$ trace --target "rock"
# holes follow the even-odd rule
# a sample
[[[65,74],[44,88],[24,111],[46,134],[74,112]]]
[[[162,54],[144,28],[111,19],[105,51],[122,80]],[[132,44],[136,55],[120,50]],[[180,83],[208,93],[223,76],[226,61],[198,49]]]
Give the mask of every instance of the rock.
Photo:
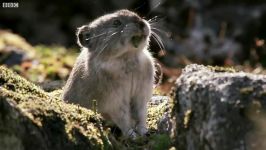
[[[18,65],[22,63],[22,62],[33,58],[35,51],[34,53],[34,49],[29,43],[28,45],[27,41],[20,36],[16,34],[10,32],[6,30],[1,30],[0,28],[0,64],[4,64],[10,67],[11,66]]]
[[[62,88],[65,83],[64,81],[60,80],[56,80],[54,81],[50,81],[44,82],[39,84],[39,87],[40,85],[42,89],[47,92],[51,92],[59,89],[63,89]]]
[[[154,123],[158,132],[163,133],[171,134],[171,133],[173,129],[171,114],[172,107],[173,107],[171,102],[170,97],[166,96],[154,95],[151,100],[148,104],[150,109],[149,108],[150,113],[148,114],[152,114],[156,116],[162,116]]]
[[[262,75],[258,75],[241,72],[236,72],[232,69],[216,67],[208,67],[200,65],[189,65],[184,69],[182,74],[176,83],[175,99],[176,127],[176,138],[175,145],[177,149],[188,150],[250,150],[266,149],[266,132],[265,128],[266,122],[266,76]]]

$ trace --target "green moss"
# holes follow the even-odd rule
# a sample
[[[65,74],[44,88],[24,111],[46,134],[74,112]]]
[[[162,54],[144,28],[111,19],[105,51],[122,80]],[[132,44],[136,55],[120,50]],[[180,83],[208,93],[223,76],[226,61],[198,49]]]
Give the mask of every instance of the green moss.
[[[73,49],[67,49],[63,47],[57,46],[50,46],[48,47],[43,45],[39,45],[34,47],[33,46],[32,50],[34,53],[33,58],[20,64],[13,66],[12,65],[12,69],[19,73],[24,77],[29,80],[33,82],[41,82],[53,80],[66,80],[66,79],[70,72],[78,54],[77,50]]]
[[[59,98],[62,90],[58,90],[51,93],[47,93],[37,86],[29,82],[23,78],[4,67],[0,65],[0,94],[1,100],[6,100],[10,103],[14,104],[15,107],[39,129],[49,141],[55,141],[65,143],[72,143],[77,148],[81,148],[82,145],[94,149],[113,149],[111,148],[120,149],[151,148],[158,149],[170,144],[165,141],[171,141],[168,135],[157,133],[157,123],[165,112],[172,109],[166,101],[157,105],[149,105],[148,112],[148,126],[150,131],[153,131],[149,137],[139,137],[138,140],[132,140],[128,139],[120,140],[111,133],[109,127],[103,126],[106,124],[100,115],[95,112],[76,105],[69,104],[64,102]]]
[[[213,66],[207,66],[209,69],[215,72],[228,72],[232,73],[237,72],[233,67],[227,67]]]
[[[0,86],[6,89],[14,92],[19,94],[32,95],[38,96],[40,97],[47,98],[48,96],[45,92],[35,85],[29,82],[23,78],[15,74],[6,68],[2,66],[0,66]]]
[[[90,144],[94,146],[94,148],[101,149],[105,147],[109,147],[111,145],[104,145],[103,139],[108,139],[108,137],[103,137],[107,134],[100,134],[102,129],[98,127],[98,123],[102,121],[102,117],[87,109],[74,105],[65,103],[56,97],[52,97],[47,93],[42,90],[38,87],[22,78],[4,67],[0,67],[0,81],[1,87],[0,92],[0,96],[14,100],[17,104],[16,107],[21,110],[25,116],[32,120],[33,123],[46,133],[49,133],[48,129],[53,129],[59,132],[56,136],[74,143],[79,144],[81,143],[80,139],[83,137],[86,137],[85,143]],[[53,139],[53,136],[49,137],[49,138]]]
[[[151,148],[149,149],[156,150],[164,150],[169,149],[171,143],[171,139],[170,139],[169,135],[165,134],[161,134],[159,135],[155,135],[151,137],[151,143],[150,141]]]

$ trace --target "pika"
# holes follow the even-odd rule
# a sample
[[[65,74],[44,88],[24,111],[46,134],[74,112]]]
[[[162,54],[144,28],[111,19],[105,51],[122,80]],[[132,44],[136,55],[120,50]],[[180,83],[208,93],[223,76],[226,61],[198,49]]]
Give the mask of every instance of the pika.
[[[71,73],[64,88],[62,98],[66,101],[77,104],[87,108],[92,109],[94,99],[97,103],[97,110],[101,113],[103,117],[115,123],[121,130],[124,136],[129,136],[144,135],[147,131],[146,121],[147,115],[147,101],[151,98],[153,86],[155,70],[154,63],[151,53],[147,50],[151,33],[151,28],[148,22],[133,12],[128,10],[119,10],[119,11],[101,16],[90,23],[79,27],[77,31],[77,42],[82,50],[75,63]]]

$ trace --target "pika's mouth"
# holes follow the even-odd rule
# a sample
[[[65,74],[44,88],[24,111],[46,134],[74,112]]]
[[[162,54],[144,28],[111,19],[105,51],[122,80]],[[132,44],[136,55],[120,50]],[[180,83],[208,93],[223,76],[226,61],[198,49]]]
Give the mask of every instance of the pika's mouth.
[[[142,40],[146,38],[146,35],[136,35],[132,37],[131,40],[132,43],[135,48],[137,48],[141,42]]]

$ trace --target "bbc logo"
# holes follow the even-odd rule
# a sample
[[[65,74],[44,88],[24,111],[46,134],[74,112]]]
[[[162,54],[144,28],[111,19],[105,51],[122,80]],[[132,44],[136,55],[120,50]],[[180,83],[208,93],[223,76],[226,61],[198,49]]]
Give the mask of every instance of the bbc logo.
[[[18,8],[19,7],[19,3],[17,2],[3,2],[2,5],[3,8]]]

